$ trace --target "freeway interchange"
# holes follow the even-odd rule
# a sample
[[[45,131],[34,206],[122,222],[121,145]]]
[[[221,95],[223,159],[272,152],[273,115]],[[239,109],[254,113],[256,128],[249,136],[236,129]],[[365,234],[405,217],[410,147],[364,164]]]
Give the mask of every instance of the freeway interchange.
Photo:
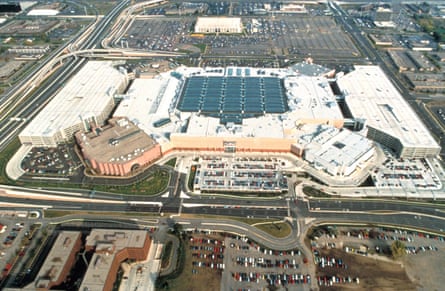
[[[6,186],[0,187],[2,207],[10,209],[45,209],[64,210],[72,212],[126,212],[153,213],[161,218],[164,213],[171,214],[171,219],[192,227],[244,233],[276,249],[290,249],[298,242],[293,236],[303,236],[308,228],[316,223],[351,224],[358,223],[376,225],[394,225],[406,228],[417,228],[443,234],[444,230],[445,210],[444,205],[396,200],[350,199],[323,199],[319,198],[299,199],[304,195],[294,195],[295,185],[290,185],[291,189],[290,193],[273,199],[253,198],[244,199],[232,196],[204,195],[183,195],[185,186],[178,182],[179,174],[172,171],[168,192],[154,197],[146,197],[95,192],[35,189]],[[67,44],[72,54],[65,58],[64,64],[52,63],[51,59],[60,56],[63,49],[56,50],[51,58],[47,58],[47,63],[41,63],[31,75],[37,75],[48,70],[46,66],[51,62],[51,70],[55,72],[44,80],[44,85],[30,91],[34,96],[27,102],[17,102],[8,114],[9,118],[0,120],[0,150],[4,149],[27,123],[50,99],[65,81],[81,67],[85,59],[75,53],[82,50],[86,56],[102,42],[105,32],[130,1],[122,1],[106,16],[98,20],[77,38],[83,41]],[[253,218],[286,219],[293,225],[294,234],[284,239],[272,239],[247,224],[228,219],[208,218],[214,216]],[[363,37],[351,22],[346,21],[342,11],[337,6],[333,6],[338,19],[356,40],[360,49],[370,60],[375,60],[380,64],[385,64],[380,56],[369,49]],[[17,91],[25,90],[30,79],[26,78],[17,85]],[[193,219],[181,217],[180,214],[195,215],[206,215],[209,217]],[[13,99],[14,93],[6,96],[2,103],[9,103],[9,98]],[[384,65],[385,72],[394,78],[390,70]],[[397,79],[393,78],[398,86],[403,88]]]

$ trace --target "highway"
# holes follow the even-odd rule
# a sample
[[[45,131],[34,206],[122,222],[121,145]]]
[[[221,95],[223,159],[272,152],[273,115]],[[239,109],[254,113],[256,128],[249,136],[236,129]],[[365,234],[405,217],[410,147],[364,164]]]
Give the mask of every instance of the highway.
[[[346,212],[351,211],[361,211],[388,212],[392,211],[403,212],[421,213],[431,215],[435,215],[445,217],[445,205],[441,204],[435,204],[411,202],[394,200],[360,199],[355,200],[345,199],[312,199],[309,204],[311,209],[317,209],[333,211],[342,211]]]
[[[83,195],[75,196],[64,196],[57,200],[47,194],[37,199],[26,192],[22,196],[5,195],[1,199],[3,203],[23,203],[58,210],[116,212],[147,212],[159,214],[162,212],[169,213],[212,215],[258,218],[273,218],[282,219],[289,216],[295,219],[313,218],[317,221],[342,221],[351,223],[358,221],[369,223],[378,223],[400,225],[406,227],[419,227],[436,231],[443,231],[445,216],[445,206],[432,204],[401,201],[375,200],[343,200],[313,199],[306,203],[300,200],[288,201],[282,199],[274,200],[261,200],[256,202],[234,199],[180,198],[176,197],[170,198],[157,197],[151,201],[138,200],[132,201],[105,199],[101,197],[88,198]]]
[[[0,99],[0,111],[2,114],[0,118],[2,121],[4,117],[8,117],[10,112],[4,110],[13,108],[27,97],[40,82],[42,77],[46,77],[47,74],[58,61],[59,57],[63,54],[65,50],[69,49],[73,42],[78,42],[79,40],[83,40],[88,36],[99,20],[96,12],[95,21],[86,26],[72,37],[70,40],[61,45],[42,60],[38,61],[36,65],[19,81],[5,94]],[[19,96],[21,96],[19,99],[15,99]]]
[[[39,61],[36,67],[34,68],[16,84],[14,86],[10,91],[3,95],[0,99],[0,104],[2,110],[12,102],[15,95],[21,92],[22,89],[25,89],[25,85],[47,65],[52,60],[58,57],[66,48],[69,44],[69,42],[66,43],[50,53],[45,59],[44,61]],[[78,37],[81,32],[74,37],[74,38]]]
[[[81,66],[85,59],[72,57],[67,59],[61,68],[56,69],[50,77],[44,82],[44,86],[40,86],[26,102],[21,102],[22,100],[18,100],[16,104],[12,104],[13,110],[9,112],[8,116],[12,117],[12,119],[2,119],[0,123],[0,151],[4,149],[26,125],[43,107],[59,89]],[[125,7],[129,2],[129,0],[125,0],[120,2],[111,10],[109,14],[93,23],[88,29],[88,35],[82,36],[84,40],[79,47],[80,50],[84,50],[91,49],[100,44],[101,38],[112,21]],[[47,58],[35,68],[31,74],[18,83],[16,87],[7,94],[1,103],[2,107],[14,101],[13,98],[16,94],[21,92],[26,88],[24,95],[26,95],[34,90],[34,85],[28,86],[31,79],[39,75],[46,75],[48,68],[54,66],[51,64],[57,64],[57,58],[68,45],[68,42],[50,55],[54,58]]]
[[[310,211],[308,215],[319,220],[328,219],[326,220],[335,219],[351,223],[361,221],[372,223],[383,223],[397,225],[402,225],[406,227],[419,227],[425,229],[429,229],[443,233],[445,228],[445,206],[440,204],[434,205],[435,204],[390,200],[320,200],[312,199],[308,204]]]
[[[50,99],[58,90],[60,85],[67,81],[71,74],[79,69],[84,60],[80,60],[76,62],[69,60],[65,66],[57,70],[55,74],[51,75],[47,80],[44,86],[39,87],[34,94],[34,97],[26,102],[19,103],[12,112],[12,118],[0,121],[0,151],[2,151],[19,133],[46,104]]]

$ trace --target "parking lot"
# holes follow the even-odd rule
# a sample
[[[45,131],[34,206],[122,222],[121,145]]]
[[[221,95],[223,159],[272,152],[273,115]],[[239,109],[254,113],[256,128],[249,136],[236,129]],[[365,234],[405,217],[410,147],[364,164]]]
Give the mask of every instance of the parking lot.
[[[127,37],[122,38],[117,42],[123,46],[127,46],[131,48],[150,50],[173,51],[178,49],[179,42],[183,35],[188,34],[192,27],[192,18],[170,18],[166,19],[160,18],[151,18],[149,19],[139,19],[135,20],[127,32]]]
[[[62,41],[71,37],[76,33],[78,32],[81,27],[81,25],[77,22],[63,22],[62,24],[57,26],[53,29],[48,32],[47,35],[51,42],[55,42]]]
[[[205,156],[200,158],[199,163],[197,166],[194,184],[194,190],[203,192],[212,191],[222,191],[265,192],[283,193],[288,190],[287,178],[282,173],[282,167],[290,163],[289,161],[280,158],[250,157],[207,157]]]
[[[377,188],[385,188],[392,187],[405,189],[409,191],[433,189],[436,190],[442,187],[441,181],[427,160],[423,159],[397,159],[389,157],[380,168],[376,169],[372,175],[372,177]]]
[[[29,243],[33,236],[36,229],[35,224],[32,224],[27,218],[32,216],[27,211],[0,211],[0,223],[3,227],[0,233],[0,267],[1,271],[0,276],[0,281],[7,277],[15,265],[19,264],[22,259],[28,252]]]
[[[119,46],[148,50],[175,51],[187,49],[193,46],[204,47],[203,56],[220,57],[233,56],[247,58],[255,58],[259,56],[270,57],[271,52],[277,56],[286,56],[290,55],[301,56],[325,57],[328,55],[333,58],[350,58],[358,55],[358,51],[348,35],[337,25],[332,17],[299,15],[299,18],[292,15],[279,15],[274,17],[262,16],[257,18],[247,17],[241,18],[247,33],[226,35],[221,34],[213,35],[195,34],[191,33],[196,17],[187,16],[180,18],[171,17],[165,18],[160,17],[142,18],[136,19],[120,40],[114,42]],[[227,7],[223,6],[224,12]]]
[[[263,290],[272,286],[275,288],[287,288],[287,290],[309,290],[312,278],[308,273],[307,267],[298,249],[286,251],[276,251],[264,248],[246,238],[242,238],[234,236],[228,236],[225,240],[226,250],[224,262],[225,267],[222,280],[221,290]]]
[[[21,166],[24,171],[30,174],[66,176],[70,176],[76,173],[76,170],[81,166],[80,161],[70,145],[61,145],[56,148],[43,148],[37,147],[30,150],[22,161]]]
[[[192,257],[193,259],[192,264],[193,268],[192,270],[192,274],[197,274],[200,267],[201,268],[207,268],[219,270],[224,270],[225,267],[223,261],[224,257],[224,253],[225,247],[222,240],[210,238],[201,237],[197,236],[192,236],[190,239],[190,249],[192,252]]]

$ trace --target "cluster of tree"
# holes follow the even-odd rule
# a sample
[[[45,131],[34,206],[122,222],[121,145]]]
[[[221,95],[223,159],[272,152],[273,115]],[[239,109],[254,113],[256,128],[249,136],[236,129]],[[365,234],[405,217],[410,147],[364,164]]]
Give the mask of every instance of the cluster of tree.
[[[437,19],[430,17],[432,16],[421,14],[423,15],[417,14],[415,14],[414,17],[417,22],[422,28],[424,31],[430,34],[434,37],[437,42],[445,42],[445,20],[443,19]]]

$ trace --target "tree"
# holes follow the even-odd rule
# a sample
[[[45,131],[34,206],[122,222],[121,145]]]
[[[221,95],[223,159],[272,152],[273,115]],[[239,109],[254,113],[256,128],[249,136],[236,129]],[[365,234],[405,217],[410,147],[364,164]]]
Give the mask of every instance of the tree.
[[[398,259],[402,257],[406,254],[405,248],[405,244],[402,242],[398,240],[395,240],[391,245],[391,252],[393,259]]]
[[[178,237],[179,235],[180,234],[181,234],[183,230],[183,228],[182,224],[176,223],[173,226],[173,233],[177,235]]]

